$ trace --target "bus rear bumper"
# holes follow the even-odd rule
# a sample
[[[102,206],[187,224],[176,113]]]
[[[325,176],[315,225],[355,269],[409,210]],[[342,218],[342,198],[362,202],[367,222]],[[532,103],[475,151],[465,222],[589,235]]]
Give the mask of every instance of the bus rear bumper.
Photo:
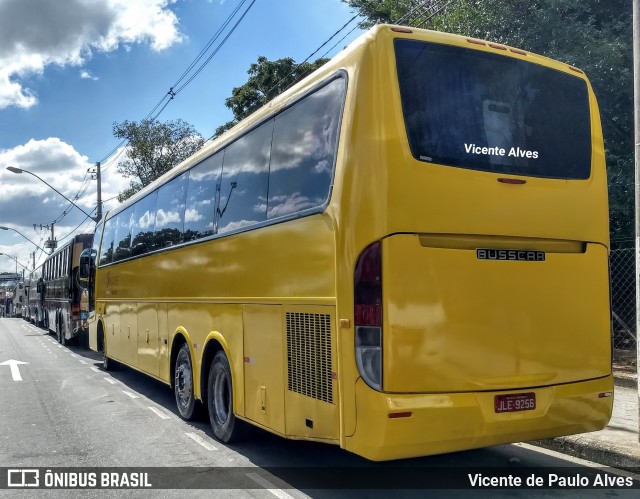
[[[599,379],[547,387],[522,390],[444,394],[387,394],[373,391],[359,378],[356,387],[357,421],[355,433],[344,440],[344,448],[371,460],[378,461],[423,456],[489,446],[600,430],[606,426],[611,416],[613,401],[613,375]],[[496,413],[494,406],[495,396],[523,392],[536,392],[536,408],[532,410]]]

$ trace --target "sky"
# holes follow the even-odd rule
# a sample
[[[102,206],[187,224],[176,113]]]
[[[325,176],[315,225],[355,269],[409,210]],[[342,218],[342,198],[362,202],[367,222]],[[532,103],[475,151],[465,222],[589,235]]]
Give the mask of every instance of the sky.
[[[181,119],[193,125],[206,139],[212,136],[216,128],[233,117],[223,103],[234,87],[246,83],[248,67],[261,55],[273,60],[288,56],[301,63],[349,21],[355,14],[340,0],[0,0],[0,226],[9,230],[0,230],[0,272],[13,272],[39,265],[45,260],[44,242],[51,236],[51,222],[59,246],[77,233],[92,232],[96,224],[54,190],[58,190],[89,214],[96,214],[96,182],[88,172],[99,160],[102,165],[102,197],[107,211],[117,205],[116,195],[130,183],[117,170],[117,162],[125,156],[111,130],[115,122],[138,121],[146,117],[161,100],[236,9],[241,8],[198,65],[211,55],[246,10],[246,15],[199,74],[172,99],[157,119],[161,121]],[[310,60],[320,57],[348,32],[352,32],[325,56],[331,57],[361,33],[354,20]],[[31,172],[18,174],[6,170],[10,166]]]

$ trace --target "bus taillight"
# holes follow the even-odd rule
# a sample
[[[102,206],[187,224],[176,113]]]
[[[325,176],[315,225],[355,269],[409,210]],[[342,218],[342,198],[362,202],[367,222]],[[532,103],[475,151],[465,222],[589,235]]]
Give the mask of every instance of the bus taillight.
[[[381,246],[380,242],[375,242],[366,248],[361,254],[356,265],[354,280],[354,315],[356,363],[361,376],[369,386],[379,391],[382,389],[382,281]]]

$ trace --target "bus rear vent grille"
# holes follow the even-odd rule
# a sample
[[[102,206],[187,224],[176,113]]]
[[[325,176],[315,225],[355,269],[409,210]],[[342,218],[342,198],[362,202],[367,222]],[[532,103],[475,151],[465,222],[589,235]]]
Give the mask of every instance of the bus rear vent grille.
[[[331,337],[330,316],[326,314],[294,313],[286,312],[286,319],[288,367],[288,390],[329,403],[333,403],[333,394],[331,350]]]

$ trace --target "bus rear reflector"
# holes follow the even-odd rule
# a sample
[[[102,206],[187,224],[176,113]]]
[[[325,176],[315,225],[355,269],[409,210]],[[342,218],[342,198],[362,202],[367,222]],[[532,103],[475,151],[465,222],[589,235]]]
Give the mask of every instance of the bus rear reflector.
[[[395,32],[404,33],[410,33],[414,32],[412,30],[408,28],[398,27],[392,27],[391,30]]]
[[[522,55],[527,55],[527,52],[526,52],[522,50],[513,48],[509,48],[510,51],[517,54]]]
[[[388,418],[393,419],[398,418],[402,418],[411,417],[412,413],[413,412],[399,412],[395,413],[390,413],[388,414]]]
[[[498,178],[497,180],[502,183],[511,184],[525,184],[526,180],[521,179],[507,178]]]
[[[356,363],[360,374],[365,382],[372,388],[379,391],[382,389],[382,294],[381,243],[378,241],[367,247],[360,255],[355,268],[354,279],[354,314]]]

